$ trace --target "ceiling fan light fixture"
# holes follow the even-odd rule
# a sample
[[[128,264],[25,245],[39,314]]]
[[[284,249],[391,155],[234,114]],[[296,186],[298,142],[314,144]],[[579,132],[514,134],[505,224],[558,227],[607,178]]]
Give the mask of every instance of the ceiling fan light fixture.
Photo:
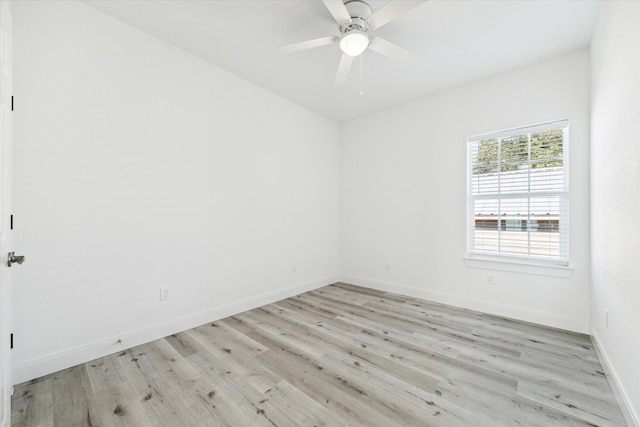
[[[363,53],[369,45],[369,37],[365,32],[357,30],[352,30],[347,33],[341,38],[340,43],[340,47],[343,53],[349,56],[355,57]]]

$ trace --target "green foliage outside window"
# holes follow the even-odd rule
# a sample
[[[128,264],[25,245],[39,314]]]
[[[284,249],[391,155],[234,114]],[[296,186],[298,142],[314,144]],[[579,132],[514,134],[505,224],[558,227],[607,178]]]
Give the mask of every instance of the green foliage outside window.
[[[502,172],[514,170],[530,165],[531,168],[559,167],[563,165],[563,129],[492,139],[482,140],[477,143],[477,154],[473,167],[473,174],[484,174],[497,172],[499,167]],[[530,144],[530,158],[529,160],[529,142]]]

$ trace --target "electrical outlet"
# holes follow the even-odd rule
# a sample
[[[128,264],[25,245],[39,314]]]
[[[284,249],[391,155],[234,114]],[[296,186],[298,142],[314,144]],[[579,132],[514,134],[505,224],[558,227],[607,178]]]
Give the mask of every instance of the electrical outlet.
[[[494,283],[494,274],[489,272],[486,275],[486,284],[489,285],[493,285]]]
[[[295,264],[292,264],[291,269],[292,273],[298,272],[297,271],[297,264],[293,263]]]
[[[169,299],[169,287],[161,287],[160,290],[160,300],[165,300]]]
[[[386,260],[385,263],[385,268],[388,270],[392,269],[391,268],[391,262],[390,260]]]

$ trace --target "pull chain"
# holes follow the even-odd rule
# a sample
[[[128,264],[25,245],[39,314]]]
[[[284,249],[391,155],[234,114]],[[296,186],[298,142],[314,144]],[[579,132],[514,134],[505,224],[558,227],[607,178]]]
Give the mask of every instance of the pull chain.
[[[363,59],[364,53],[360,55],[361,60],[360,69],[360,93],[361,97],[364,93],[363,88]]]

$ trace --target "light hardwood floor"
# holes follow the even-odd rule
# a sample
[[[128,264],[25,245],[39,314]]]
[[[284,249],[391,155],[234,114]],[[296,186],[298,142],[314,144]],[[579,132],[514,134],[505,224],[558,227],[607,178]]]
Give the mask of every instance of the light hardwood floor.
[[[520,322],[407,297],[343,284],[335,284],[199,327],[16,386],[12,404],[13,426],[137,426],[385,426],[625,426],[624,420],[588,336]]]

